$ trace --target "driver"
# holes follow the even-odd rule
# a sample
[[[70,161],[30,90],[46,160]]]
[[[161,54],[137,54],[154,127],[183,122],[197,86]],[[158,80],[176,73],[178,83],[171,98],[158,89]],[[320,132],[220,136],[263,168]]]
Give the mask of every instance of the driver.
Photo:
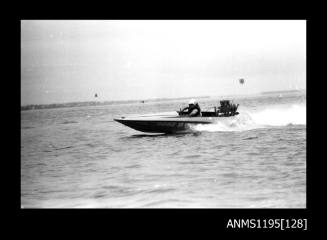
[[[201,111],[200,107],[195,99],[191,99],[189,102],[189,106],[184,108],[183,110],[182,108],[182,112],[183,112],[187,110],[187,114],[191,117],[194,117],[201,116]]]

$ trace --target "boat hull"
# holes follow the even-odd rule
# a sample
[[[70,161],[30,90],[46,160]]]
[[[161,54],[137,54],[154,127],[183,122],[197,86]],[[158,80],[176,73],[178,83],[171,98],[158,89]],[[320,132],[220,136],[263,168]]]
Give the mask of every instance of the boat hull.
[[[146,118],[148,119],[140,118],[125,118],[113,119],[116,121],[129,127],[139,131],[153,133],[175,133],[189,131],[192,125],[201,124],[209,124],[215,121],[211,118],[203,118],[199,117],[189,118],[181,118],[183,117],[177,118],[176,117],[172,118],[152,119]]]

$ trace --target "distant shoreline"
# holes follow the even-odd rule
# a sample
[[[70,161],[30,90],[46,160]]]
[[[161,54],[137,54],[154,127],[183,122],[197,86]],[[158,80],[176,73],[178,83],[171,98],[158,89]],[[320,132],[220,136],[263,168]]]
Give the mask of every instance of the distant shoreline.
[[[304,89],[300,89],[296,90],[289,90],[273,91],[266,91],[260,93],[262,94],[270,94],[283,93],[287,93],[300,92],[307,91]]]
[[[95,101],[73,102],[62,103],[42,104],[32,104],[21,106],[21,111],[31,110],[42,109],[63,108],[75,107],[92,106],[112,105],[117,104],[143,103],[152,102],[166,101],[179,100],[195,98],[196,99],[210,98],[212,96],[201,96],[197,97],[191,96],[193,97],[168,98],[157,98],[153,99],[137,100],[127,100],[105,101]],[[305,89],[302,89],[298,90],[289,90],[273,91],[269,91],[261,92],[258,94],[266,95],[270,94],[287,93],[301,92],[305,91]]]
[[[154,99],[138,100],[130,100],[110,101],[95,101],[75,102],[60,103],[46,104],[33,104],[21,106],[21,111],[33,110],[40,109],[64,108],[74,107],[91,106],[96,106],[109,105],[120,104],[141,103],[154,102],[163,101],[180,100],[194,98],[200,99],[203,98],[207,98],[211,96],[201,96],[199,97],[191,97],[171,98],[158,98]]]

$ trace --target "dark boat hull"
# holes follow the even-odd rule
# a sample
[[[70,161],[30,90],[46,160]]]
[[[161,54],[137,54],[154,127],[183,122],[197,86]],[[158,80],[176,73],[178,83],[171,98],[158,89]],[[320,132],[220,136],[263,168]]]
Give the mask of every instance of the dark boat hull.
[[[184,132],[190,130],[191,125],[202,124],[209,124],[213,122],[213,120],[208,118],[168,118],[156,119],[128,118],[122,118],[118,119],[113,119],[116,121],[129,127],[139,131],[153,133],[173,133]]]

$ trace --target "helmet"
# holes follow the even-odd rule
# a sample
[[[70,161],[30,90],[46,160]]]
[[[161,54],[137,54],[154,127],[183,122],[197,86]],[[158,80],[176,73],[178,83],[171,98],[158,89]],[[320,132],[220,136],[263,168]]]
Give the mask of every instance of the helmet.
[[[193,105],[197,103],[195,99],[191,99],[189,102],[189,104],[193,104]]]

